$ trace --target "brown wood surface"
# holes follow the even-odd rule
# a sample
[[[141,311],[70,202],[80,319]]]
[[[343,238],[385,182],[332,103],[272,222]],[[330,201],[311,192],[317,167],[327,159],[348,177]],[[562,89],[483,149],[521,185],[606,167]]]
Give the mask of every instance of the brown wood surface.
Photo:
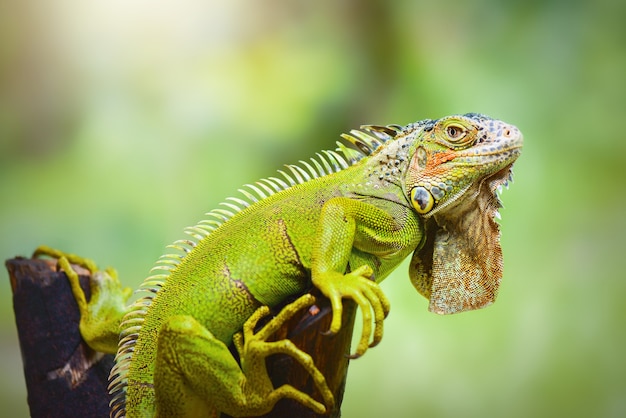
[[[109,370],[113,364],[113,356],[94,352],[82,340],[78,329],[79,313],[65,274],[57,271],[55,261],[17,258],[6,261],[13,293],[13,302],[28,394],[28,402],[32,418],[44,417],[108,417],[108,394],[106,389]],[[88,277],[83,269],[80,278],[87,297],[89,297]]]
[[[56,263],[50,260],[15,258],[6,262],[12,286],[15,315],[24,367],[31,417],[107,417],[109,397],[106,389],[109,371],[113,364],[113,356],[94,352],[82,340],[78,329],[79,313],[65,274],[56,270]],[[289,338],[300,348],[312,355],[316,364],[326,378],[336,400],[335,407],[326,415],[318,415],[294,401],[287,399],[280,400],[272,411],[264,418],[290,418],[339,417],[349,361],[346,356],[349,352],[356,308],[352,301],[344,301],[343,331],[334,336],[323,335],[329,327],[332,316],[326,299],[317,295],[318,305],[296,316],[277,333],[275,339]],[[311,377],[290,356],[274,355],[267,359],[268,370],[275,386],[290,384],[321,401],[321,397],[315,389]],[[86,270],[75,267],[80,274],[83,287],[89,299],[89,276]]]

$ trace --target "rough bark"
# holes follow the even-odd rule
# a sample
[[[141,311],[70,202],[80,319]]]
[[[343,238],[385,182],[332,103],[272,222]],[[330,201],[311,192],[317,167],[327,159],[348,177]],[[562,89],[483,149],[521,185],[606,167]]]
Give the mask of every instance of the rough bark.
[[[79,313],[65,274],[56,270],[56,262],[46,260],[17,258],[6,261],[13,293],[13,302],[28,394],[28,401],[31,417],[108,417],[108,393],[106,389],[109,370],[113,364],[113,356],[94,352],[81,339],[78,327]],[[89,298],[88,272],[78,268],[83,289]]]

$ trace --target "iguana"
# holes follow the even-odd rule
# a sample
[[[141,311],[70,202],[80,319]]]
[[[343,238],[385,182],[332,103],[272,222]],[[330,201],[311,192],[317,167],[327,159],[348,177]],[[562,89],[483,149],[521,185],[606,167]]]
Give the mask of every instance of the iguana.
[[[112,416],[216,416],[221,412],[234,416],[260,415],[269,411],[280,398],[292,398],[320,414],[332,407],[334,398],[312,358],[286,340],[271,342],[265,340],[297,311],[315,303],[308,291],[314,286],[329,300],[332,309],[331,334],[340,331],[344,297],[354,300],[362,312],[363,328],[353,359],[362,355],[381,340],[389,303],[378,284],[412,252],[409,275],[420,294],[430,299],[429,310],[444,314],[480,308],[494,301],[501,277],[502,261],[498,226],[494,219],[501,204],[496,192],[511,179],[513,163],[521,153],[522,135],[516,127],[477,113],[416,122],[405,126],[364,126],[341,136],[347,141],[335,151],[324,151],[298,165],[286,165],[288,171],[243,187],[241,198],[231,197],[195,226],[185,229],[191,238],[174,242],[140,287],[141,297],[127,306],[132,290],[122,287],[113,270],[98,271],[92,261],[41,246],[34,254],[58,257],[60,266],[67,274],[81,313],[80,330],[85,341],[95,350],[118,354],[110,378]],[[264,358],[273,353],[289,354],[305,367],[323,398],[321,402],[289,385],[274,388],[265,368]],[[93,272],[91,300],[87,302],[70,263],[81,264]],[[276,305],[303,294],[257,331],[254,326]],[[238,349],[240,364],[235,360],[228,347],[231,343]]]

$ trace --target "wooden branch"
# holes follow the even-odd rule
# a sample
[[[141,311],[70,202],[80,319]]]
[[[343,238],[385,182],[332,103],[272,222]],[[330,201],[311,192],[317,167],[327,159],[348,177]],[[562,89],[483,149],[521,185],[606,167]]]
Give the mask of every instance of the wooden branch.
[[[113,364],[113,356],[94,352],[81,339],[78,327],[79,313],[65,273],[56,271],[56,262],[48,260],[16,258],[6,262],[13,291],[14,308],[25,373],[31,417],[105,417],[109,415],[107,386],[109,372]],[[356,309],[356,305],[350,301],[344,301],[344,313],[341,332],[334,336],[322,335],[328,330],[332,316],[328,300],[316,293],[317,305],[295,317],[276,333],[275,339],[289,338],[300,348],[312,356],[315,363],[327,380],[329,386],[335,397],[335,408],[325,415],[316,414],[296,401],[284,398],[278,402],[272,412],[262,417],[266,418],[288,418],[292,417],[311,418],[340,417],[340,408],[347,376],[348,358]],[[276,388],[284,384],[289,384],[321,401],[310,376],[291,356],[275,355],[267,359],[268,371]],[[80,277],[83,289],[89,299],[89,272],[79,267],[74,266]]]
[[[31,417],[109,417],[107,383],[109,371],[113,364],[113,356],[94,352],[82,340],[78,329],[79,313],[65,274],[56,270],[56,262],[46,260],[18,258],[6,261],[13,292],[13,302],[28,394],[28,401]],[[90,298],[89,277],[82,268],[76,266],[86,298]]]

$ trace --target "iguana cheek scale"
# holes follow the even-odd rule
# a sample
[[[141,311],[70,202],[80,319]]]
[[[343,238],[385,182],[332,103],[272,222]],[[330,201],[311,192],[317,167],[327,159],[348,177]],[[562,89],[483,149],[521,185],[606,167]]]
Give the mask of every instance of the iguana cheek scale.
[[[330,300],[333,315],[329,333],[340,331],[344,297],[353,299],[361,309],[364,327],[353,357],[359,357],[383,338],[383,321],[389,311],[389,303],[377,284],[413,252],[409,274],[416,289],[430,300],[430,310],[439,313],[452,313],[486,306],[494,301],[501,276],[502,262],[498,226],[494,219],[501,204],[496,193],[510,178],[512,165],[520,153],[523,138],[516,127],[475,113],[417,122],[406,126],[364,126],[343,136],[349,146],[339,143],[338,151],[323,151],[309,161],[286,166],[288,172],[244,186],[241,198],[231,197],[195,226],[185,229],[190,238],[172,243],[139,289],[141,297],[127,306],[131,291],[122,287],[113,270],[99,272],[91,261],[42,246],[34,254],[54,256],[68,276],[81,313],[80,332],[87,343],[96,350],[118,354],[110,379],[112,416],[216,416],[220,411],[236,417],[266,414],[280,398],[292,398],[320,414],[332,408],[334,398],[312,358],[287,340],[268,342],[268,338],[299,310],[313,305],[315,299],[307,293],[313,284]],[[294,357],[312,377],[322,402],[288,385],[274,388],[265,368],[265,357],[279,352]],[[91,300],[87,302],[70,263],[81,264],[94,273]],[[275,306],[304,293],[255,333],[255,325]],[[233,343],[239,353],[240,365],[227,347]]]

